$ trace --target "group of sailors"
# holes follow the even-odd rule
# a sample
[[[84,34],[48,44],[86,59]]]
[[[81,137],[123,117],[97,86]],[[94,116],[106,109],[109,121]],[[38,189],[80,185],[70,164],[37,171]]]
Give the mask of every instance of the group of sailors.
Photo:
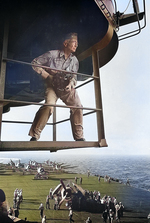
[[[78,178],[78,177],[75,177],[75,183],[77,184],[78,183],[78,179],[79,179],[79,184],[82,184],[82,177]]]
[[[86,197],[90,199],[94,200],[101,203],[101,195],[100,191],[95,191],[97,190],[91,191],[86,190],[85,193],[85,197]]]
[[[99,191],[93,190],[95,191],[85,191],[85,196],[86,198],[95,200],[95,201],[103,206],[103,211],[102,215],[104,222],[110,221],[108,222],[111,223],[112,223],[114,219],[118,222],[120,222],[120,218],[123,217],[124,206],[123,206],[122,202],[118,202],[116,198],[117,197],[113,197],[105,195],[106,196],[101,197],[101,195],[100,191]],[[58,191],[57,196],[53,196],[53,190],[51,187],[48,196],[47,194],[46,201],[46,209],[50,209],[50,199],[54,199],[54,210],[59,210],[59,203],[62,198],[61,197],[61,193],[62,192]],[[43,216],[44,209],[44,205],[41,203],[40,207],[39,207],[41,219],[43,219],[44,215]],[[72,205],[71,204],[67,204],[68,208]]]
[[[108,195],[106,195],[101,198],[101,196],[100,191],[96,191],[96,190],[92,192],[86,191],[86,196],[104,205],[104,210],[102,215],[104,222],[107,222],[108,219],[109,223],[112,223],[114,219],[118,222],[120,222],[120,218],[123,217],[124,205],[120,202],[117,201],[116,197],[106,196]]]
[[[122,181],[118,179],[112,178],[110,176],[106,175],[104,177],[104,182],[112,183],[111,182],[111,181],[115,181],[120,183],[124,183]],[[131,186],[130,183],[129,179],[127,177],[126,185]],[[98,176],[98,180],[100,181],[100,176]]]
[[[51,187],[49,193],[46,197],[46,209],[50,209],[50,199],[53,199],[53,192],[52,194],[53,190]],[[42,223],[45,223],[46,221],[46,216],[44,214],[44,206],[42,202],[39,207],[40,213],[40,217],[42,221]],[[58,200],[56,201],[55,199],[54,207],[55,211],[57,209],[58,211]]]
[[[61,193],[59,190],[56,196],[53,195],[53,190],[54,189],[50,188],[49,195],[47,195],[46,202],[46,207],[50,207],[49,201],[50,199],[54,199],[54,208],[53,206],[54,210],[59,210],[60,209],[59,204],[61,200]]]
[[[53,196],[53,190],[51,187],[49,193],[46,197],[46,209],[50,209],[50,199],[53,199],[54,198],[54,205],[54,210],[58,210],[59,208],[59,198],[57,195],[55,198]],[[42,221],[42,223],[46,223],[46,215],[44,215],[44,206],[42,202],[39,207],[40,213],[40,217]]]
[[[21,193],[23,193],[22,189],[20,189],[16,188],[14,192],[13,205],[14,210],[15,208],[19,209],[20,208],[20,204],[23,200],[23,194]]]
[[[123,206],[122,202],[118,202],[116,198],[117,197],[113,197],[105,195],[101,200],[101,202],[105,205],[105,209],[103,213],[103,218],[104,222],[107,222],[108,219],[110,223],[112,223],[114,219],[119,222],[120,222],[120,218],[123,217],[124,205]]]
[[[110,183],[111,181],[111,177],[106,175],[104,177],[104,182],[106,182]]]
[[[106,196],[101,197],[100,191],[93,190],[95,191],[91,192],[93,191],[86,191],[86,192],[85,196],[96,201],[97,202],[103,205],[104,205],[103,219],[106,223],[108,219],[110,223],[112,223],[115,218],[116,220],[116,221],[120,222],[120,218],[123,217],[124,205],[120,202],[117,201],[116,197],[113,197],[105,195]]]
[[[16,188],[14,192],[13,203],[13,208],[11,207],[9,207],[8,211],[8,215],[12,215],[11,216],[13,215],[18,218],[19,214],[20,204],[23,200],[23,194],[21,193],[23,193],[22,189],[20,189]]]

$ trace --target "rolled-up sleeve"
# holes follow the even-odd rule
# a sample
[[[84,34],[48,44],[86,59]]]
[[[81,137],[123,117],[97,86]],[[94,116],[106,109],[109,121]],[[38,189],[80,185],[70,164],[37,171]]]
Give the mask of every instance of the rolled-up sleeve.
[[[33,65],[37,65],[48,66],[50,65],[51,55],[50,51],[36,58],[31,62]],[[42,74],[41,73],[43,70],[43,68],[39,66],[32,66],[33,70],[35,70],[38,74]]]

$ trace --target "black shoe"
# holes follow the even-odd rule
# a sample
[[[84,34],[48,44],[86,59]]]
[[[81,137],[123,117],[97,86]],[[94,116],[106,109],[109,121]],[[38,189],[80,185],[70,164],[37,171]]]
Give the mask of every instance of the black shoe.
[[[32,141],[36,141],[38,140],[34,137],[33,137],[29,140]]]
[[[85,139],[83,138],[79,138],[81,139],[76,139],[76,141],[85,141]]]

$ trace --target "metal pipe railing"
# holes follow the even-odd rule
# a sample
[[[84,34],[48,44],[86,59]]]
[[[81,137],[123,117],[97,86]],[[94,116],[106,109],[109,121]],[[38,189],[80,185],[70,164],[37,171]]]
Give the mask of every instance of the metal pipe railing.
[[[4,123],[15,124],[32,124],[33,122],[18,121],[3,120],[2,122]],[[68,119],[66,119],[56,122],[50,123],[45,124],[47,125],[54,125],[62,123],[68,121],[70,121],[69,117]],[[91,112],[89,112],[82,115],[85,116],[95,113],[97,111],[93,111]]]
[[[139,34],[144,27],[145,29],[146,23],[146,13],[145,0],[143,0],[144,12],[144,25],[141,27],[139,18],[137,10],[135,10],[136,15],[137,19],[138,25],[139,28],[133,31],[123,34],[119,36],[118,35],[119,41],[126,39],[130,37],[132,37]],[[125,36],[127,36],[123,38],[119,38],[122,37]],[[129,35],[133,33],[134,33],[133,35]],[[136,0],[132,0],[134,1]]]
[[[52,104],[40,103],[34,102],[20,101],[14,100],[2,99],[1,101],[0,99],[0,103],[11,103],[23,105],[38,105],[43,106],[41,105],[48,106],[53,106],[54,108],[58,107],[63,108],[69,108],[80,109],[91,110],[93,111],[83,114],[83,116],[88,115],[94,113],[98,111],[102,111],[102,109],[91,108],[87,107],[80,107],[72,106],[60,105]],[[77,88],[81,87],[91,82],[96,79],[99,79],[99,77],[97,77],[80,73],[78,73],[67,71],[57,69],[53,69],[51,70],[55,70],[59,72],[71,73],[77,75],[79,75],[90,78],[91,79],[87,81],[82,84],[81,84],[75,87]],[[22,61],[10,59],[8,58],[2,58],[2,61],[7,62],[19,63],[22,64],[32,66],[43,67],[41,68],[51,69],[50,67],[38,65]],[[16,124],[32,124],[32,122],[18,121],[8,121],[2,120],[3,123]],[[70,118],[66,119],[56,122],[56,120],[53,120],[53,123],[47,123],[47,125],[52,125],[54,129],[57,123],[58,124],[71,120],[69,119]],[[56,141],[56,129],[53,137],[54,141]]]
[[[6,103],[4,102],[8,103],[12,103],[16,104],[15,103],[19,105],[19,104],[26,105],[38,105],[42,106],[40,105],[49,106],[55,107],[66,108],[75,109],[90,110],[97,111],[101,111],[102,109],[93,108],[85,107],[78,107],[74,106],[60,105],[52,104],[42,103],[34,102],[20,101],[12,100],[4,99],[0,99],[1,104],[2,103]]]
[[[65,70],[56,69],[54,68],[49,68],[51,67],[35,64],[34,64],[27,62],[16,60],[8,58],[2,58],[3,61],[14,62],[14,63],[18,63],[31,66],[44,68],[45,69],[54,70],[59,72],[63,72],[71,74],[80,75],[86,77],[95,79],[99,79],[99,77],[92,76],[87,74],[73,72]]]

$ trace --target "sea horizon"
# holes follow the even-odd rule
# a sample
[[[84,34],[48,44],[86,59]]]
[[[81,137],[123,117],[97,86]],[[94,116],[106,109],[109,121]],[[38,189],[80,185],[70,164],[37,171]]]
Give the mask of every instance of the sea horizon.
[[[11,159],[15,162],[18,162],[20,160],[21,163],[27,163],[31,160],[42,163],[48,160],[58,163],[67,165],[67,171],[73,172],[79,174],[87,174],[88,169],[91,175],[110,176],[111,178],[118,179],[122,183],[126,184],[128,178],[130,182],[130,185],[136,188],[144,190],[150,191],[150,166],[149,161],[150,157],[146,155],[111,155],[104,155],[104,154],[100,156],[95,153],[87,153],[83,155],[79,153],[73,152],[72,154],[65,151],[60,153],[49,153],[42,151],[36,153],[16,153],[3,153],[0,158],[0,163],[9,163]]]

